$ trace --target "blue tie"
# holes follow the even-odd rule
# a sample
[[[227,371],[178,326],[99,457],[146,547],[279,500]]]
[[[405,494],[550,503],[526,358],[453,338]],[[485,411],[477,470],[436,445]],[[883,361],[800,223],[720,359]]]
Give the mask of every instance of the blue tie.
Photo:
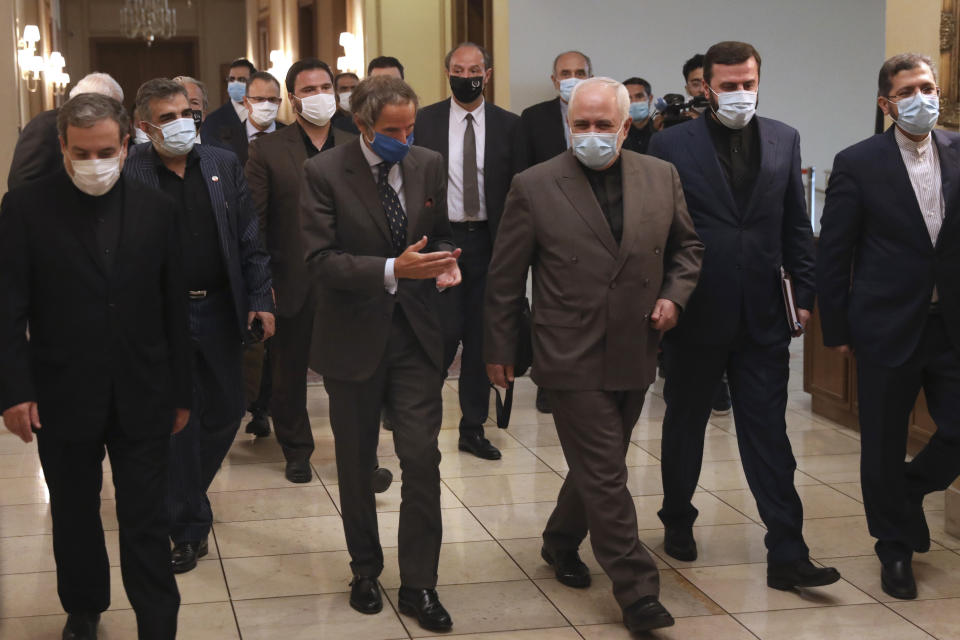
[[[384,210],[390,230],[394,253],[394,257],[398,256],[406,249],[406,236],[407,218],[397,193],[389,183],[388,174],[393,165],[392,163],[383,162],[378,165],[379,170],[378,189],[380,200]]]

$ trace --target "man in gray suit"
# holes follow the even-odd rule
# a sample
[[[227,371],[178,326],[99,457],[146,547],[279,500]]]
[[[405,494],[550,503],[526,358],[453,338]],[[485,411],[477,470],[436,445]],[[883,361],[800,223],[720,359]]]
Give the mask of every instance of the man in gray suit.
[[[543,535],[542,555],[564,585],[583,588],[590,584],[590,573],[576,552],[589,530],[595,556],[613,583],[614,595],[623,610],[625,626],[634,633],[672,625],[674,620],[659,601],[659,572],[638,538],[635,507],[628,489],[625,456],[649,386],[655,378],[656,357],[661,335],[676,324],[680,311],[696,286],[703,248],[688,214],[678,174],[672,165],[631,151],[620,151],[631,124],[627,87],[607,77],[584,80],[573,89],[568,116],[572,149],[516,175],[507,199],[487,280],[484,345],[489,379],[502,388],[513,379],[514,356],[520,336],[520,313],[528,269],[533,266],[533,380],[547,393],[569,471]]]
[[[300,208],[307,270],[318,286],[317,332],[325,338],[314,343],[310,366],[324,376],[335,442],[341,507],[353,575],[350,606],[363,613],[378,613],[383,607],[377,579],[384,567],[370,471],[375,465],[381,409],[392,424],[395,446],[402,470],[402,500],[399,525],[400,612],[415,616],[424,629],[443,632],[452,628],[452,620],[439,601],[435,588],[442,535],[438,437],[442,416],[443,344],[440,323],[438,290],[460,284],[460,274],[446,209],[446,165],[441,154],[411,145],[418,101],[415,92],[399,78],[374,76],[361,82],[351,96],[351,108],[363,139],[320,154],[305,163]]]

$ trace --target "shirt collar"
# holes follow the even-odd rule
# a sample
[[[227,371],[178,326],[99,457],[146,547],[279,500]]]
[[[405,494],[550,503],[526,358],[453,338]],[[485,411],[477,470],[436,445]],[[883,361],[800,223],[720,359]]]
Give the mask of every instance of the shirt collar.
[[[361,147],[362,152],[368,163],[372,167],[376,166],[384,162],[366,143],[361,133],[358,141]]]
[[[249,139],[259,132],[261,131],[254,126],[248,117],[245,124],[247,137]],[[270,133],[276,130],[276,121],[274,121],[267,129],[263,130],[263,133]]]
[[[475,123],[479,123],[483,122],[485,107],[485,100],[481,100],[480,105],[472,111],[468,111],[458,104],[455,100],[451,98],[450,103],[451,116],[458,122],[463,122],[465,119],[468,113],[472,114]]]
[[[918,142],[911,139],[905,134],[895,124],[895,138],[897,143],[901,150],[908,151],[918,156],[922,156],[931,149],[933,135],[930,133],[922,140]]]

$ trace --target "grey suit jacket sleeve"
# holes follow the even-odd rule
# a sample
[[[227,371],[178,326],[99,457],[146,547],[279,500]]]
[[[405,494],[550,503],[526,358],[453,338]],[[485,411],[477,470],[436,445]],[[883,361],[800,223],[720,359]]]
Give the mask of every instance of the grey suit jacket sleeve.
[[[670,168],[673,184],[674,214],[664,254],[664,276],[659,297],[673,301],[681,308],[685,307],[697,284],[701,267],[704,246],[700,240],[686,206],[682,185],[676,168],[671,165]]]
[[[232,163],[235,183],[239,191],[237,198],[240,209],[238,213],[238,228],[240,235],[240,261],[248,296],[249,311],[262,311],[273,312],[274,308],[271,291],[272,283],[269,266],[269,256],[264,247],[260,231],[259,218],[255,212],[248,190],[246,181],[241,164],[237,161]]]
[[[365,256],[348,254],[339,245],[337,235],[337,204],[332,185],[325,175],[323,159],[321,155],[305,163],[303,181],[300,192],[300,215],[307,268],[312,277],[320,280],[325,286],[335,289],[367,292],[373,294],[384,292],[384,273],[386,258],[382,256]],[[359,207],[364,205],[354,200],[350,204]]]
[[[51,174],[61,166],[62,158],[56,126],[57,110],[52,110],[36,115],[24,128],[16,144],[6,187],[11,190]]]

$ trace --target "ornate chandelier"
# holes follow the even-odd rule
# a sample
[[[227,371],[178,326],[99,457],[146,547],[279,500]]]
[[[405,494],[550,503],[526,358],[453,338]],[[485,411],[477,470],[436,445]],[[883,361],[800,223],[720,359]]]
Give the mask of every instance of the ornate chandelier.
[[[125,0],[121,13],[121,30],[124,36],[130,38],[143,38],[150,47],[157,38],[163,39],[170,38],[176,34],[176,9],[168,8],[168,0]]]

